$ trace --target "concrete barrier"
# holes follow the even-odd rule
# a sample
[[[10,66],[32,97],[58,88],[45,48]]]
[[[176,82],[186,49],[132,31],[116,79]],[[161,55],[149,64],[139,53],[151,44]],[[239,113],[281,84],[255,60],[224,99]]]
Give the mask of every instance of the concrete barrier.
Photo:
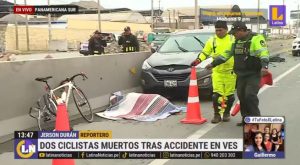
[[[52,87],[59,85],[60,81],[77,73],[84,72],[87,74],[88,78],[85,82],[80,78],[75,80],[76,84],[82,89],[87,96],[93,109],[102,107],[108,104],[108,98],[110,93],[121,90],[135,90],[139,85],[139,80],[142,62],[151,54],[147,52],[141,52],[139,53],[109,55],[93,56],[59,59],[52,59],[12,62],[6,62],[0,63],[0,79],[1,83],[0,90],[0,104],[1,108],[0,123],[0,137],[11,134],[16,130],[24,130],[36,126],[36,121],[28,115],[29,108],[34,105],[36,101],[44,92],[44,84],[33,80],[37,77],[54,76],[49,82]],[[78,112],[74,105],[70,105],[68,108],[71,117],[79,113]]]
[[[68,51],[68,41],[66,40],[52,40],[50,41],[49,42],[49,50],[54,51]]]

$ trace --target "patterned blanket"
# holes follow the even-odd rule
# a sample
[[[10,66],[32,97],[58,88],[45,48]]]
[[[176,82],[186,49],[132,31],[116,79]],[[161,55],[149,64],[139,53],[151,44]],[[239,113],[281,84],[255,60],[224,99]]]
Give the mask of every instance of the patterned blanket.
[[[106,111],[95,114],[101,117],[114,120],[125,119],[130,119],[140,121],[155,121],[160,119],[164,119],[173,114],[179,112],[183,110],[183,108],[178,107],[173,104],[167,99],[159,95],[155,94],[146,94],[134,93],[130,93],[125,96],[116,94],[114,94],[110,99],[110,103],[111,103],[110,107],[106,109]]]

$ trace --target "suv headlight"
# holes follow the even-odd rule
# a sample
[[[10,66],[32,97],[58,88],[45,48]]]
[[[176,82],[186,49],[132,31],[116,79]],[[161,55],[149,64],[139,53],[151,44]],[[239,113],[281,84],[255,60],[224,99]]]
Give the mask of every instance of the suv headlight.
[[[146,60],[145,62],[144,60],[142,67],[143,70],[149,70],[151,67]]]

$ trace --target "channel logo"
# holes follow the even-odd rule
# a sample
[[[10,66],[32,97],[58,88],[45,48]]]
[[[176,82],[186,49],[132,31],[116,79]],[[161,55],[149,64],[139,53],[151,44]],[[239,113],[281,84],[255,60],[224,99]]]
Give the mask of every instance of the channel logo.
[[[285,26],[286,24],[286,6],[284,5],[270,5],[269,8],[269,25],[272,26]]]
[[[36,159],[37,157],[37,141],[35,140],[16,140],[15,143],[15,159]]]

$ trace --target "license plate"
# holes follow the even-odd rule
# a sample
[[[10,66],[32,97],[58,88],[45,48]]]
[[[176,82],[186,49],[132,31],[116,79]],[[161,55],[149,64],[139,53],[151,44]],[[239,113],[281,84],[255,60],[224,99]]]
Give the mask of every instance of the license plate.
[[[167,87],[177,87],[177,80],[164,80],[164,86]]]

